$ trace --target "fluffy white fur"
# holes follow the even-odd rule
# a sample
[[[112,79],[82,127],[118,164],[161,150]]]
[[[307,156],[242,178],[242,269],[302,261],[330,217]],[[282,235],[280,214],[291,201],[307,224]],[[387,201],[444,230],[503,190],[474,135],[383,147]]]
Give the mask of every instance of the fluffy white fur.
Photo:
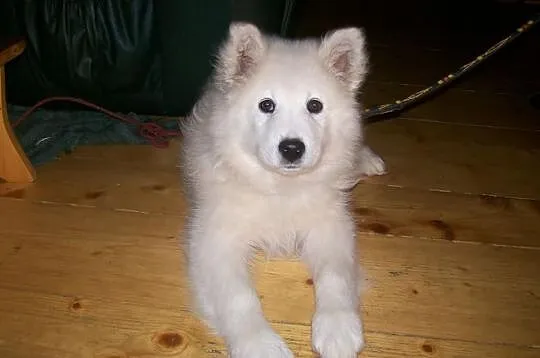
[[[354,222],[348,211],[349,190],[364,175],[382,174],[385,170],[383,161],[363,144],[359,105],[356,101],[356,93],[363,81],[368,67],[363,33],[357,28],[340,29],[319,40],[294,41],[264,36],[252,24],[236,23],[231,25],[229,37],[219,52],[215,73],[192,112],[185,130],[183,158],[187,192],[192,204],[187,229],[189,272],[196,303],[202,316],[227,342],[231,356],[237,358],[277,358],[293,356],[284,341],[273,331],[264,317],[258,297],[250,280],[248,264],[255,249],[264,249],[269,255],[297,254],[307,263],[313,275],[316,302],[312,333],[313,348],[325,358],[356,358],[364,343],[358,307],[358,286]],[[305,151],[298,161],[286,164],[278,147],[285,138],[296,138],[304,143]],[[323,111],[314,114],[307,110],[306,104],[312,97],[323,103]],[[262,99],[270,99],[276,104],[273,113],[265,113],[258,108]]]

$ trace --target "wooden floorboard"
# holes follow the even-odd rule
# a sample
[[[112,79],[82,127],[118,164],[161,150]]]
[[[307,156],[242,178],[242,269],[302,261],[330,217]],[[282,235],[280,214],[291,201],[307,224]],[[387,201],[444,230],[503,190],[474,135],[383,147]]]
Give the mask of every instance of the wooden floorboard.
[[[489,128],[478,126],[458,126],[450,124],[408,120],[398,121],[378,123],[367,129],[368,143],[386,159],[390,174],[372,181],[377,183],[422,189],[429,189],[474,194],[486,194],[509,197],[536,199],[540,196],[540,189],[537,179],[540,138],[540,133]]]
[[[75,207],[64,205],[35,203],[24,200],[4,198],[0,203],[5,220],[2,229],[14,246],[7,250],[0,268],[0,308],[6,321],[0,336],[13,344],[23,339],[33,327],[57,327],[39,343],[49,349],[62,347],[62,340],[70,334],[72,344],[64,348],[66,356],[83,349],[95,355],[114,347],[130,355],[132,339],[146,341],[158,333],[171,332],[185,338],[190,347],[180,357],[210,350],[208,333],[191,313],[180,238],[176,235],[184,224],[181,216],[166,214],[146,214],[99,208]],[[367,331],[388,337],[382,347],[371,346],[366,356],[389,357],[402,351],[388,347],[395,338],[408,346],[403,356],[412,356],[425,344],[448,351],[451,356],[473,356],[482,350],[499,357],[505,351],[532,354],[533,347],[540,345],[535,329],[540,315],[539,286],[536,279],[540,250],[459,243],[448,241],[393,237],[377,233],[360,235],[359,251],[366,278],[366,288],[362,308]],[[264,262],[260,256],[254,268],[254,277],[267,316],[301,356],[309,356],[309,323],[312,312],[313,298],[308,273],[300,262],[275,260]],[[148,354],[159,356],[154,345],[148,345]],[[216,349],[222,351],[222,343],[216,337]],[[95,342],[87,340],[95,334]]]
[[[446,189],[437,189],[438,176],[432,176],[432,189],[428,190],[399,186],[410,183],[417,185],[403,173],[404,169],[386,177],[369,180],[359,185],[354,194],[355,200],[353,209],[357,213],[360,232],[374,232],[391,236],[424,238],[468,242],[478,242],[514,246],[525,246],[538,247],[539,243],[537,236],[540,231],[540,202],[535,199],[524,200],[490,194],[466,193],[453,192]],[[53,166],[42,168],[39,186],[2,185],[0,192],[5,198],[86,207],[92,207],[148,213],[167,213],[182,216],[187,211],[178,172],[171,161],[168,170],[166,164],[151,164],[146,168],[138,161],[130,162],[123,159],[121,165],[117,164],[114,158],[120,158],[127,148],[116,146],[108,149],[111,156],[108,161],[90,159],[84,155],[65,158]],[[478,176],[476,186],[482,188],[499,181],[498,185],[501,189],[507,177],[496,177]],[[537,187],[534,178],[529,178],[526,171],[521,171],[521,177],[525,183],[517,195],[523,195],[527,181],[533,195]],[[470,185],[462,175],[451,173],[440,178],[448,183],[452,180],[463,188],[465,184]],[[384,153],[392,168],[401,164],[392,160],[393,155]],[[414,173],[418,178],[428,181],[430,172]],[[161,155],[174,157],[177,147],[172,147]],[[402,146],[404,152],[414,153],[409,142]],[[139,152],[146,148],[134,147],[133,152]],[[503,215],[505,220],[493,220]],[[433,160],[424,157],[427,163]],[[154,150],[146,147],[149,153]],[[388,187],[385,182],[394,185]]]

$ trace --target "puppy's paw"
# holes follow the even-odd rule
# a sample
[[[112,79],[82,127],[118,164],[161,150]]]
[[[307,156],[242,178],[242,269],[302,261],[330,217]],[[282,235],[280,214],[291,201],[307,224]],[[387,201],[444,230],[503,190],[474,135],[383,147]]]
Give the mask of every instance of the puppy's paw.
[[[354,310],[324,310],[315,313],[312,324],[312,340],[313,348],[320,354],[322,358],[356,358],[358,354],[362,349],[364,344],[362,325],[359,315]]]
[[[361,175],[366,176],[370,176],[383,175],[387,173],[386,166],[384,160],[380,156],[375,153],[367,146],[363,146],[360,152],[359,164],[360,168]]]
[[[240,337],[237,341],[231,348],[231,358],[293,358],[294,356],[285,343],[276,333],[269,329],[252,333],[244,337]]]

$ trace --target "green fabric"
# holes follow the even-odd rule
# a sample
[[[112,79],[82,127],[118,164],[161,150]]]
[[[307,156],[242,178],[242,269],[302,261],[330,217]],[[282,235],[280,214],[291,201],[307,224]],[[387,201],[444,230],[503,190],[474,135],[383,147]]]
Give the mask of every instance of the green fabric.
[[[73,151],[77,146],[84,145],[113,144],[147,144],[147,140],[139,135],[138,127],[109,117],[101,112],[87,111],[72,111],[46,110],[38,109],[14,129],[20,143],[32,164],[36,167],[54,160],[63,154]],[[8,116],[11,123],[16,120],[29,108],[18,106],[8,106]],[[167,129],[178,130],[178,122],[173,120],[160,121],[159,124]],[[130,114],[131,117],[141,122],[151,121],[149,117]]]

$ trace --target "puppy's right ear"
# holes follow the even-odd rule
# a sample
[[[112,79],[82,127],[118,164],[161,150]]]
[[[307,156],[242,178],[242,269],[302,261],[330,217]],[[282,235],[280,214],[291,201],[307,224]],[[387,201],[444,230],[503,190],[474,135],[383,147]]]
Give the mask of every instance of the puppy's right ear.
[[[266,48],[261,33],[256,26],[248,23],[232,23],[229,29],[229,37],[219,52],[218,62],[216,70],[217,79],[222,89],[226,89],[244,81],[251,75],[265,54]]]

